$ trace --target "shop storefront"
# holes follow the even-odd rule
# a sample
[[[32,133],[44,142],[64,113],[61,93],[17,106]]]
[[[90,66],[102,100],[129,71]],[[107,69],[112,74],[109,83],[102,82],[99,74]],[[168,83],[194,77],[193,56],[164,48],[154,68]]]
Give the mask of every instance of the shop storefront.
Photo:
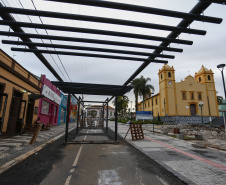
[[[61,103],[60,90],[56,88],[56,86],[51,83],[49,79],[47,79],[45,75],[42,75],[41,78],[42,90],[41,95],[45,96],[43,97],[45,98],[41,98],[39,102],[38,117],[40,118],[40,122],[47,123],[53,123],[51,124],[56,125],[58,124],[59,106]]]
[[[71,100],[70,111],[70,122],[72,122],[76,121],[77,115],[77,101],[75,97],[73,96],[71,96]]]
[[[67,100],[66,96],[62,95],[64,94],[62,92],[60,96],[62,100],[61,99],[61,103],[59,107],[59,112],[58,121],[58,125],[59,125],[66,122],[66,116],[67,104]]]
[[[22,66],[0,49],[0,135],[4,136],[5,135],[10,135],[22,132],[26,123],[28,125],[33,123],[37,118],[37,113],[39,102],[41,88],[41,84],[39,79],[24,68]]]

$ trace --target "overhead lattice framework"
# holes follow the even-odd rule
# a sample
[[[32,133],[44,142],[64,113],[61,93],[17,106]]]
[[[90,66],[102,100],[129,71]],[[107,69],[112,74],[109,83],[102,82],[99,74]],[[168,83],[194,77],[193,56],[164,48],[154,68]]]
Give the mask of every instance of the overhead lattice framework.
[[[193,41],[180,38],[181,33],[186,34],[203,35],[207,34],[205,30],[193,29],[189,27],[194,21],[198,21],[218,24],[222,22],[222,19],[208,16],[200,15],[213,3],[226,4],[226,0],[200,0],[189,13],[136,5],[113,2],[101,0],[45,0],[57,3],[66,3],[69,5],[77,4],[105,9],[110,9],[163,16],[173,19],[181,20],[175,25],[165,25],[160,22],[156,23],[144,22],[111,18],[86,15],[56,12],[28,9],[17,8],[4,6],[0,3],[0,17],[1,15],[0,25],[9,26],[14,32],[4,31],[0,31],[0,35],[18,37],[22,41],[3,40],[3,44],[26,46],[26,48],[10,48],[14,51],[27,52],[33,52],[40,60],[52,73],[60,82],[52,82],[65,93],[68,93],[68,98],[70,99],[71,94],[81,94],[104,95],[113,96],[107,99],[103,102],[97,102],[103,104],[103,107],[109,103],[115,95],[117,101],[117,96],[123,95],[133,87],[127,86],[137,75],[151,63],[167,63],[166,59],[175,59],[174,55],[162,53],[164,52],[181,52],[184,50],[174,44],[188,45],[192,45]],[[138,61],[142,63],[132,75],[124,82],[122,86],[95,84],[73,83],[65,82],[51,64],[45,57],[46,53],[50,54],[80,56],[102,58],[109,60],[113,59],[133,61]],[[109,30],[107,25],[101,29],[80,27],[76,26],[67,26],[47,24],[40,23],[24,22],[20,20],[15,20],[13,16],[14,14],[31,16],[42,17],[71,20],[75,20],[113,25],[128,26],[144,29],[159,30],[165,34],[153,35],[147,34],[145,35],[140,31],[133,33],[120,30],[120,31]],[[91,36],[86,38],[72,37],[67,36],[67,32],[82,33],[98,36],[103,36],[104,39],[96,39]],[[67,144],[68,136],[68,130],[69,114],[67,114],[65,141]],[[51,43],[35,42],[31,39],[49,39]],[[117,142],[117,114],[115,114],[115,142]],[[37,34],[30,32],[25,32],[23,28],[31,28],[36,30]],[[78,110],[81,103],[85,103],[90,102],[78,97]],[[95,44],[91,47],[76,45],[76,43],[84,43]],[[49,34],[47,30],[65,33],[60,35],[54,34]],[[36,29],[45,30],[47,34],[39,34]],[[140,51],[140,49],[150,49],[153,51],[146,52]],[[127,42],[127,39],[135,39],[137,42]],[[138,40],[149,41],[153,44],[140,42]],[[58,43],[65,40],[68,44],[60,44]],[[120,47],[120,49],[111,49],[111,46]],[[137,57],[125,56],[126,55],[134,55]],[[54,50],[49,50],[46,48],[54,48]],[[115,110],[117,113],[117,102],[116,104]],[[78,132],[78,121],[77,119],[77,134]],[[136,51],[130,51],[131,47]],[[119,40],[113,38],[124,38]],[[98,47],[95,45],[105,45]],[[125,49],[121,49],[122,45]],[[68,111],[70,104],[68,104]]]
[[[98,95],[117,96],[122,96],[126,93],[130,91],[133,87],[131,86],[127,86],[111,85],[95,84],[79,83],[61,82],[52,81],[52,83],[60,89],[65,93],[70,94],[81,94]]]

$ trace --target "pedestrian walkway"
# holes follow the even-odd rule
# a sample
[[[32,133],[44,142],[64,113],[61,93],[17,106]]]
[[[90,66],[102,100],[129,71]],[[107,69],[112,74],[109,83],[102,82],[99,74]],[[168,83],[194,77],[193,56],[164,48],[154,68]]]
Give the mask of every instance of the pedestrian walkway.
[[[150,128],[144,127],[144,134],[145,138],[144,140],[132,141],[130,133],[126,136],[126,141],[136,148],[144,153],[148,156],[153,159],[175,175],[188,184],[196,184],[221,185],[225,185],[226,179],[226,152],[209,148],[201,149],[193,147],[193,143],[182,140],[177,139],[164,135],[156,133],[150,132]],[[119,123],[118,128],[118,133],[123,139],[129,129],[129,125]],[[109,125],[112,130],[114,130],[114,122],[110,122]]]
[[[0,174],[11,167],[12,166],[28,157],[44,147],[49,143],[52,142],[61,137],[64,136],[65,132],[65,124],[61,124],[61,125],[51,127],[51,129],[49,130],[44,131],[40,131],[37,139],[35,143],[31,145],[29,143],[33,135],[29,134],[24,134],[18,135],[8,138],[0,138]],[[74,129],[75,127],[76,129],[76,124],[74,123],[69,123],[69,131]]]

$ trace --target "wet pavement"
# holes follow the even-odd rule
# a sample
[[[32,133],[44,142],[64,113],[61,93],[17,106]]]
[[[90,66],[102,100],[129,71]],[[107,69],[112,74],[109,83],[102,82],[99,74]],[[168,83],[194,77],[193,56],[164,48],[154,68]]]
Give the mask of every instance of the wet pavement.
[[[129,143],[163,166],[168,170],[188,184],[208,184],[225,185],[226,179],[226,152],[221,150],[214,149],[208,148],[198,148],[194,147],[194,143],[181,140],[157,133],[150,132],[152,126],[148,126],[144,125],[144,134],[145,138],[144,140],[132,141],[130,133],[127,135],[126,140]],[[118,132],[121,137],[125,137],[127,130],[128,132],[129,125],[121,124],[119,122]],[[110,126],[113,131],[114,129],[114,123],[110,122]],[[221,141],[224,146],[226,141]]]
[[[155,133],[152,132],[152,125],[143,125],[145,140],[132,141],[130,133],[126,136],[126,141],[131,145],[163,167],[187,184],[192,184],[225,185],[226,179],[226,151],[210,148],[209,146],[217,145],[223,148],[226,146],[225,140],[218,141],[220,140],[188,141],[181,140],[157,133],[157,128]],[[37,151],[46,150],[45,146],[49,143],[57,141],[60,137],[63,141],[65,128],[65,124],[59,126],[53,127],[48,131],[41,132],[36,142],[32,145],[28,144],[31,138],[31,135],[25,134],[6,139],[0,139],[0,173],[1,173],[28,157],[36,153]],[[128,130],[129,125],[119,123],[118,128],[118,133],[123,139]],[[198,148],[194,146],[194,142],[204,144],[208,142],[207,148]],[[76,123],[69,124],[69,131],[75,129]],[[110,129],[114,131],[114,122],[109,122]],[[119,150],[117,154],[121,154]],[[86,160],[89,158],[87,155]]]

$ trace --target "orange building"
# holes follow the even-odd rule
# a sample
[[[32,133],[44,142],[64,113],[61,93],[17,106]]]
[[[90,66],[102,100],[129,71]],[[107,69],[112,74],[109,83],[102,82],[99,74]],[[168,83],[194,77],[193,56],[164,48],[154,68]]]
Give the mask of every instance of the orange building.
[[[13,134],[17,133],[21,133],[26,123],[27,124],[32,124],[37,118],[37,114],[39,102],[41,88],[41,84],[39,80],[36,76],[32,74],[23,67],[12,58],[6,54],[3,50],[0,49],[0,136]]]

